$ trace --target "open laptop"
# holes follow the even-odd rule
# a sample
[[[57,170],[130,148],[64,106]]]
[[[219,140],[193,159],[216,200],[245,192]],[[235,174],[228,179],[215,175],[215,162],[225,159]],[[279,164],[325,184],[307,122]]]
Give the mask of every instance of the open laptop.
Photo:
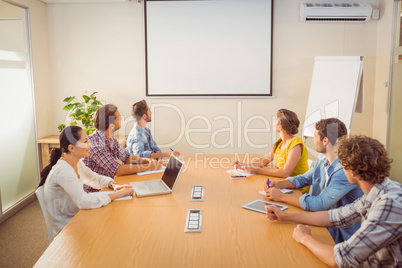
[[[169,159],[165,170],[163,174],[161,179],[157,180],[153,180],[134,182],[129,183],[133,188],[137,197],[151,196],[156,195],[168,194],[172,193],[174,187],[179,176],[181,170],[184,164],[175,156],[171,155]]]

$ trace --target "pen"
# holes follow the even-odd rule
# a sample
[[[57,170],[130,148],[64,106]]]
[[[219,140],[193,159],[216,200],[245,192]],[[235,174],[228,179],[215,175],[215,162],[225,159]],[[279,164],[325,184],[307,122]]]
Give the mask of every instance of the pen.
[[[238,161],[235,161],[236,170],[238,168],[236,167],[243,168],[243,164],[242,166]]]
[[[237,170],[239,166],[239,165],[238,161],[235,161],[234,164],[235,170]]]
[[[268,177],[267,182],[268,188],[270,188],[270,181]]]

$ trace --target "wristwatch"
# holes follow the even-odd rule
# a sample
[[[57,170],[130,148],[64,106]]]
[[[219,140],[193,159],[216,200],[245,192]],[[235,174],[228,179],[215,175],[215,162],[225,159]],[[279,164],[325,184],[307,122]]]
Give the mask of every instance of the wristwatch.
[[[114,189],[114,185],[117,184],[116,182],[112,181],[110,185],[110,188],[113,189]]]

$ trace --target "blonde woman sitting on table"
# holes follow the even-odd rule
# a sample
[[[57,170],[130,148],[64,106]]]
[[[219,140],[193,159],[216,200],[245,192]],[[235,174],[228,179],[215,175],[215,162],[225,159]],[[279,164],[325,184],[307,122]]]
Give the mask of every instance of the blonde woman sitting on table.
[[[245,164],[237,162],[234,164],[237,169],[241,169],[251,174],[259,174],[285,178],[302,174],[309,170],[308,163],[308,153],[305,145],[301,138],[295,136],[298,132],[300,121],[295,113],[286,109],[281,109],[276,113],[276,117],[273,125],[275,132],[279,133],[280,137],[274,144],[271,151],[259,159],[255,159],[249,164]],[[267,165],[272,162],[273,160],[276,168],[266,168]],[[307,193],[309,189],[309,186],[300,189],[302,193]]]
[[[89,156],[88,150],[91,146],[88,140],[87,134],[78,126],[69,126],[60,133],[60,148],[52,150],[50,160],[50,164],[43,169],[41,173],[41,180],[39,187],[44,185],[44,197],[47,209],[49,213],[54,226],[54,232],[59,233],[75,215],[81,209],[94,209],[108,204],[115,199],[127,196],[132,196],[134,192],[130,185],[117,185],[112,178],[100,175],[92,171],[82,162],[81,158]],[[85,182],[95,181],[103,187],[108,187],[114,190],[114,193],[106,193],[102,192],[88,193],[84,191]]]

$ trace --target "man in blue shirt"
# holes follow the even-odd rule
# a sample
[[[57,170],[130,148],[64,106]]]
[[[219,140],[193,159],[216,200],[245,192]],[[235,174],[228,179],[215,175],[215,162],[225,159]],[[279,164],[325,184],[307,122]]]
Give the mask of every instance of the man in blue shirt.
[[[315,124],[314,142],[316,149],[320,154],[311,169],[304,174],[288,178],[282,181],[272,181],[269,186],[265,184],[265,189],[267,197],[275,201],[279,201],[300,207],[305,210],[312,211],[322,211],[340,207],[353,202],[364,194],[358,185],[351,185],[348,181],[341,164],[340,164],[336,154],[336,145],[337,139],[347,134],[347,129],[343,122],[335,118],[323,119]],[[328,228],[335,242],[339,243],[348,239],[356,230],[360,228],[360,223],[357,223],[347,228],[341,229]],[[292,189],[300,189],[311,184],[310,192],[299,197],[292,195],[283,194],[279,189],[283,188]]]
[[[154,140],[150,131],[146,126],[147,122],[151,122],[151,116],[152,114],[148,105],[146,101],[142,100],[133,104],[132,111],[132,115],[136,122],[128,137],[127,142],[127,147],[126,149],[129,153],[140,157],[157,159],[166,158],[170,157],[171,153],[178,157],[181,153],[174,151],[167,153],[162,153],[160,149]]]

